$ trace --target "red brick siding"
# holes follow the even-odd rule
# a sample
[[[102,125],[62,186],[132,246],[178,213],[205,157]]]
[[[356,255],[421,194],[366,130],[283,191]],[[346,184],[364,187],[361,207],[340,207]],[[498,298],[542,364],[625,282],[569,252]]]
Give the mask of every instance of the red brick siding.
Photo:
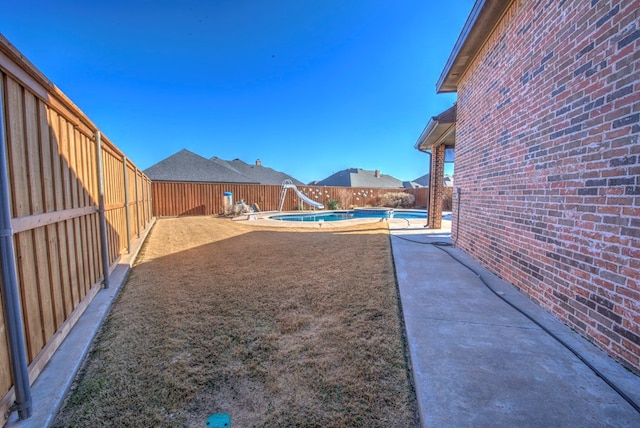
[[[430,171],[432,171],[429,185],[431,189],[430,195],[429,208],[430,212],[428,216],[428,225],[430,228],[437,229],[441,228],[442,224],[442,216],[444,205],[445,190],[444,187],[444,171],[445,149],[445,145],[439,145],[432,150]]]
[[[640,0],[527,0],[515,1],[460,81],[458,96],[455,183],[461,189],[460,212],[459,233],[454,211],[453,239],[466,251],[636,372],[640,372],[640,141]]]

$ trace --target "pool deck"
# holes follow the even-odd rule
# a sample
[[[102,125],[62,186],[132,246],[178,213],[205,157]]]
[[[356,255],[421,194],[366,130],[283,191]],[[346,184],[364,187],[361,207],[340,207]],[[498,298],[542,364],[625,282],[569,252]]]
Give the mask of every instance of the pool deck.
[[[275,211],[244,214],[233,218],[232,221],[239,221],[256,226],[287,228],[298,227],[302,228],[331,229],[342,228],[357,224],[365,224],[383,222],[387,222],[390,226],[399,227],[423,227],[426,223],[426,217],[422,219],[378,218],[371,218],[365,217],[336,221],[297,221],[275,220],[268,218],[275,215],[314,215],[325,214],[337,211],[349,211],[347,210],[319,210],[317,211]],[[396,209],[398,212],[404,210]],[[442,221],[446,224],[446,219]],[[417,211],[415,210],[405,210],[408,211]]]

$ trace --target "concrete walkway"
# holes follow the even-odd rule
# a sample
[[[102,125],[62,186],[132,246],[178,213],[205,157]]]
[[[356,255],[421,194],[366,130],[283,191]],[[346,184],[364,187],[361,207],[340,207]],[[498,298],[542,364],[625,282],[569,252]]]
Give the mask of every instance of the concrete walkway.
[[[538,326],[500,299],[484,285],[477,275],[454,259],[449,252],[479,273],[501,295],[523,310],[570,345],[638,404],[640,404],[640,379],[532,302],[515,288],[490,273],[461,251],[452,247],[436,247],[428,242],[450,241],[449,231],[429,231],[420,224],[391,222],[392,243],[420,417],[425,427],[640,427],[640,414],[617,393],[572,353]]]

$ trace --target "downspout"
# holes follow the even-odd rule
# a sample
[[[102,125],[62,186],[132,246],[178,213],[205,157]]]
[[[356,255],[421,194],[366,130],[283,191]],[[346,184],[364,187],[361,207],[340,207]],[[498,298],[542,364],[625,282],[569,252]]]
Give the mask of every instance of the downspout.
[[[459,237],[460,213],[461,209],[461,189],[462,188],[458,187],[456,189],[457,197],[456,212],[457,210],[456,229],[456,236],[454,244],[457,248],[457,244]]]
[[[6,327],[12,375],[14,382],[15,401],[10,410],[17,410],[20,421],[32,417],[32,402],[28,370],[25,341],[23,334],[21,309],[15,261],[15,253],[13,235],[11,224],[10,191],[8,175],[3,100],[3,83],[0,78],[0,252],[2,283],[2,298],[4,307]]]
[[[101,132],[96,130],[95,134],[97,150],[97,166],[98,176],[99,210],[99,220],[101,243],[101,254],[103,269],[103,288],[109,288],[109,264],[108,247],[106,222],[104,192],[104,178],[102,152]]]

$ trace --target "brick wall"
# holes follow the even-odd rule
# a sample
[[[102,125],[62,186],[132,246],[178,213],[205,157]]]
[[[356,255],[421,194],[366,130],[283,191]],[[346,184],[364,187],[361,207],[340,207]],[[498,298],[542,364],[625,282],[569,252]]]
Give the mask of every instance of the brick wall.
[[[430,212],[428,216],[428,227],[435,229],[440,229],[442,225],[442,214],[444,207],[445,189],[443,184],[444,178],[444,171],[445,149],[445,145],[439,145],[432,150],[430,169],[430,183],[429,185],[432,190],[429,194],[429,208]]]
[[[460,80],[458,95],[455,184],[461,191],[459,229],[453,224],[454,239],[460,247],[633,370],[640,373],[640,141],[640,0],[516,0]]]

